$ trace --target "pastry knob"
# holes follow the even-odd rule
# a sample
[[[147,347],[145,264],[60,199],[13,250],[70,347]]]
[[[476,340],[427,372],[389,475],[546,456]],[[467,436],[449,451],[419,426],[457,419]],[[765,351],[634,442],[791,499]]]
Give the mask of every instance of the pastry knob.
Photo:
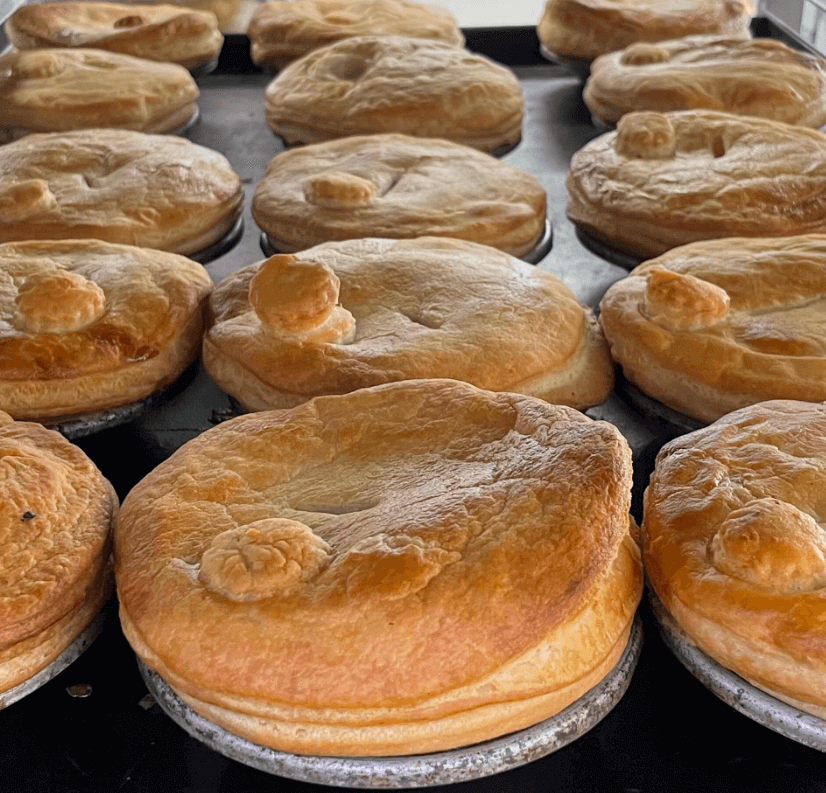
[[[627,114],[621,117],[617,125],[614,147],[618,154],[632,159],[665,159],[674,157],[676,148],[674,129],[668,117],[660,113],[640,111]]]
[[[33,216],[53,209],[57,203],[54,194],[50,191],[48,183],[42,179],[29,179],[5,186],[0,186],[0,215],[6,221],[20,221]]]
[[[351,340],[355,332],[355,321],[350,312],[338,305],[340,280],[329,266],[320,262],[303,260],[291,254],[278,254],[264,261],[249,283],[249,300],[264,327],[271,331],[300,341],[346,343]]]
[[[17,314],[14,324],[21,330],[31,333],[63,333],[79,330],[98,320],[106,311],[105,294],[99,285],[75,272],[58,269],[37,272],[25,279],[16,296]]]
[[[14,419],[7,413],[1,410],[0,411],[0,427],[8,425],[14,424]]]
[[[342,172],[332,172],[316,176],[307,181],[305,185],[305,197],[308,202],[319,206],[348,208],[370,203],[376,197],[376,187],[372,182],[353,174]]]
[[[201,582],[212,592],[233,601],[248,602],[291,593],[314,578],[328,565],[333,554],[332,548],[308,526],[293,520],[281,518],[267,518],[250,524],[225,531],[217,535],[201,557],[199,575]]]
[[[710,541],[709,550],[712,562],[719,571],[756,586],[781,593],[807,592],[826,587],[826,531],[810,516],[791,504],[774,498],[760,498],[752,501],[730,514]]]
[[[143,16],[136,14],[130,14],[117,19],[112,26],[117,29],[136,27],[144,24],[146,20]]]
[[[667,62],[670,58],[668,51],[661,47],[654,44],[639,42],[628,46],[623,52],[620,58],[621,63],[627,65],[642,65]]]
[[[653,269],[648,272],[646,286],[641,307],[642,313],[650,320],[666,328],[673,330],[698,330],[712,326],[728,315],[730,296],[720,287],[691,275],[679,273],[663,269]]]

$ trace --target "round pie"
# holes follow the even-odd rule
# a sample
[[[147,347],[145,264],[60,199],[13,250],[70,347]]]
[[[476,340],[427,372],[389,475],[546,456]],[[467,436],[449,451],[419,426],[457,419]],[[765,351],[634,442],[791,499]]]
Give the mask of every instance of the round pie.
[[[153,133],[171,132],[186,125],[196,115],[199,90],[190,73],[182,67],[169,63],[159,63],[101,50],[83,49],[39,49],[24,51],[11,51],[0,56],[0,101],[4,109],[0,130],[0,139],[14,139],[32,132],[52,132],[97,127],[121,128]]]
[[[571,59],[590,61],[605,53],[621,50],[637,42],[655,42],[695,35],[711,34],[748,38],[752,9],[749,0],[547,0],[537,30],[540,41],[550,52]]]
[[[218,30],[216,16],[211,13],[174,5],[136,4],[96,2],[47,2],[20,6],[9,18],[5,26],[5,32],[10,42],[18,49],[81,47],[106,50],[152,60],[176,63],[190,69],[205,66],[218,58],[224,39]]]
[[[583,98],[595,119],[607,125],[615,125],[621,116],[629,112],[649,110],[661,112],[695,109],[717,110],[747,116],[754,116],[817,128],[826,123],[826,60],[788,47],[780,41],[766,38],[740,40],[715,37],[689,37],[655,44],[643,43],[633,44],[623,50],[602,55],[591,66],[590,76],[585,86]]]
[[[328,241],[368,237],[405,238],[424,236],[455,237],[495,247],[518,257],[532,251],[542,238],[546,219],[546,192],[535,177],[520,168],[470,148],[442,140],[388,134],[351,137],[282,152],[271,160],[252,198],[252,216],[280,252],[294,252]]]
[[[645,497],[644,555],[647,577],[664,605],[687,635],[711,657],[761,689],[806,712],[826,719],[826,530],[822,527],[826,506],[826,405],[779,400],[757,404],[734,412],[714,424],[669,443],[661,451]]]
[[[641,258],[655,257],[674,247],[698,240],[727,237],[788,236],[826,231],[823,194],[826,189],[826,135],[811,129],[768,120],[712,111],[697,110],[661,113],[641,111],[622,116],[615,131],[597,137],[573,155],[567,177],[569,219],[582,231],[606,245]]]
[[[320,397],[293,409],[244,415],[203,433],[148,475],[127,497],[118,523],[116,568],[123,629],[139,657],[168,681],[185,703],[208,719],[252,741],[284,751],[320,755],[395,755],[437,751],[488,739],[546,719],[580,697],[612,669],[626,645],[642,585],[638,551],[630,529],[631,452],[617,429],[571,409],[516,394],[494,394],[450,379],[387,384],[342,396]]]
[[[557,278],[495,249],[457,240],[424,237],[413,240],[364,239],[318,246],[296,255],[281,254],[232,274],[218,285],[211,301],[213,323],[204,338],[203,359],[210,376],[226,391],[251,410],[291,407],[317,395],[343,393],[395,380],[425,378],[453,378],[495,391],[512,391],[583,409],[604,402],[613,387],[613,364],[591,310],[579,304],[568,288]]]
[[[29,679],[54,660],[89,626],[112,591],[111,532],[119,506],[115,491],[88,457],[56,432],[34,423],[16,422],[0,410],[0,526],[0,703],[4,693]]]
[[[370,35],[398,35],[439,40],[460,47],[464,44],[464,38],[453,16],[440,6],[400,0],[269,0],[260,3],[249,25],[250,50],[253,63],[279,68],[319,47],[353,36]]]
[[[61,133],[35,134],[0,147],[0,242],[36,239],[70,239],[93,238],[186,254],[198,253],[221,239],[234,227],[241,214],[243,194],[242,182],[223,155],[175,136],[150,135],[126,130],[96,129]]]
[[[429,138],[444,138],[488,152],[516,145],[521,139],[524,104],[520,83],[512,71],[488,59],[438,40],[376,35],[352,37],[315,50],[286,67],[265,90],[266,123],[289,145],[315,143],[347,136],[395,132]]]
[[[158,251],[87,240],[7,243],[0,245],[0,408],[17,418],[65,417],[134,403],[172,382],[198,356],[203,328],[203,313],[213,283],[203,267],[184,257]]]

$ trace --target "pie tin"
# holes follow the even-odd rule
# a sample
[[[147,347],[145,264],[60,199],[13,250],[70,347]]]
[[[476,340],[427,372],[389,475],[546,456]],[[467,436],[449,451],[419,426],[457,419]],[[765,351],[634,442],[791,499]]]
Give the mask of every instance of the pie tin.
[[[92,620],[69,646],[64,649],[54,660],[34,675],[16,686],[4,692],[0,692],[0,710],[5,708],[37,690],[55,677],[72,663],[88,648],[101,632],[106,621],[106,611],[105,607]]]
[[[553,228],[550,220],[546,217],[542,236],[534,247],[519,258],[523,261],[529,264],[537,264],[545,258],[553,247]],[[269,257],[281,253],[294,253],[297,251],[287,250],[275,243],[267,232],[262,231],[260,235],[260,247],[265,256]]]
[[[205,265],[217,259],[232,250],[239,242],[243,234],[244,226],[243,217],[240,213],[237,220],[226,234],[214,243],[200,251],[195,253],[184,254],[189,258],[201,264]]]
[[[196,103],[193,113],[189,120],[182,125],[164,134],[168,134],[185,137],[189,137],[190,134],[194,129],[200,120],[201,113],[199,104]]]
[[[218,65],[220,54],[215,56],[212,60],[204,64],[203,64],[189,68],[190,74],[194,77],[199,77],[207,75],[215,71]]]
[[[539,47],[541,55],[547,60],[565,67],[582,82],[586,82],[590,75],[590,70],[592,61],[588,59],[573,58],[559,55],[547,48],[544,44],[540,43]]]
[[[649,599],[664,642],[678,659],[702,684],[723,701],[742,714],[762,725],[788,738],[822,752],[826,752],[826,720],[800,710],[757,688],[732,671],[719,664],[698,647],[680,627],[654,592],[649,588]]]
[[[615,379],[615,391],[621,399],[633,409],[647,419],[653,419],[672,435],[683,435],[707,427],[708,423],[680,412],[647,395],[625,377],[620,367],[617,371]]]
[[[576,235],[580,242],[590,251],[611,263],[629,270],[632,270],[647,259],[627,252],[626,252],[594,237],[588,232],[578,227],[576,229]]]
[[[565,746],[584,734],[605,717],[625,693],[640,654],[642,633],[639,617],[635,617],[628,643],[618,662],[604,679],[556,716],[518,732],[470,746],[431,754],[391,757],[331,757],[295,755],[260,746],[233,734],[203,718],[186,705],[157,673],[138,660],[139,668],[150,692],[168,716],[193,737],[225,756],[262,771],[282,777],[315,784],[366,789],[411,788],[449,784],[486,777],[518,767],[539,759]]]

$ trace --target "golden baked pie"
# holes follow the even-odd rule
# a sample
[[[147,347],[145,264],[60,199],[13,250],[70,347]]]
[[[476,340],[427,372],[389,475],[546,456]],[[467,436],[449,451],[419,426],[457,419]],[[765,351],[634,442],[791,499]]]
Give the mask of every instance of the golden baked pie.
[[[551,52],[567,58],[590,61],[605,53],[621,50],[636,42],[655,42],[695,35],[711,34],[748,38],[752,10],[750,0],[547,0],[537,30],[540,42]]]
[[[464,46],[464,38],[453,16],[444,7],[405,0],[268,0],[259,4],[248,29],[251,57],[255,63],[279,68],[317,48],[352,36],[373,35],[398,35],[439,40],[458,47]]]
[[[198,356],[203,328],[203,313],[213,283],[201,265],[182,256],[153,250],[89,240],[12,242],[0,245],[0,408],[17,418],[65,417],[134,403],[172,382]]]
[[[318,395],[342,393],[395,380],[442,377],[466,381],[485,389],[522,393],[583,409],[604,402],[613,387],[613,364],[592,311],[579,304],[568,288],[556,277],[492,248],[458,240],[425,237],[412,240],[363,239],[322,245],[296,254],[280,254],[231,274],[218,285],[211,301],[212,324],[204,338],[203,361],[212,379],[250,410],[291,407]]]
[[[817,402],[826,401],[826,234],[782,238],[732,238],[694,243],[675,249],[634,269],[630,275],[610,287],[600,305],[600,321],[613,354],[628,380],[659,401],[700,420],[712,421],[740,407],[770,399],[793,399]]]
[[[624,115],[615,130],[596,138],[573,155],[567,177],[569,219],[580,229],[604,244],[642,258],[655,257],[674,247],[698,240],[724,237],[787,236],[826,231],[826,218],[822,195],[826,186],[826,135],[814,130],[773,121],[718,112],[698,110],[661,113],[642,111]]]
[[[237,222],[242,210],[243,188],[240,179],[223,155],[175,136],[151,135],[127,130],[95,129],[58,133],[36,134],[0,147],[0,242],[34,239],[66,239],[93,238],[186,254],[196,254],[223,238]]]
[[[252,199],[252,216],[279,251],[294,252],[328,241],[368,237],[405,238],[424,236],[444,236],[460,238],[494,247],[519,257],[534,249],[544,234],[546,215],[546,191],[533,175],[511,164],[465,146],[438,139],[425,139],[393,134],[350,137],[281,152],[270,161]]]
[[[214,14],[173,5],[135,4],[96,2],[48,2],[20,6],[6,21],[5,32],[10,42],[18,49],[32,49],[44,47],[76,47],[102,49],[152,60],[176,63],[191,69],[207,65],[218,57],[223,43]]]
[[[16,422],[0,410],[0,536],[0,695],[29,679],[54,660],[89,626],[112,591],[111,532],[119,505],[115,491],[88,457],[56,432],[34,423]]]
[[[757,404],[734,412],[709,427],[674,440],[661,451],[645,497],[644,556],[648,579],[666,608],[686,634],[708,655],[761,689],[802,710],[826,719],[826,533],[822,521],[826,510],[826,405],[779,400]]]
[[[96,127],[124,128],[151,133],[171,132],[186,125],[196,114],[199,90],[188,70],[174,64],[154,62],[125,55],[90,49],[39,49],[8,52],[0,56],[0,101],[4,110],[0,123],[0,138],[14,139],[32,132],[51,132]]]
[[[259,5],[259,0],[170,0],[159,0],[158,4],[184,6],[189,9],[214,14],[217,19],[218,30],[224,34],[230,34],[245,35],[253,14]],[[152,0],[153,5],[156,0]]]
[[[315,50],[287,66],[265,90],[266,123],[290,145],[316,143],[346,136],[394,132],[430,138],[444,138],[488,152],[517,144],[521,138],[524,103],[520,83],[512,71],[484,57],[455,46],[430,39],[375,35],[352,37]]]
[[[487,392],[457,381],[427,380],[383,385],[342,396],[320,397],[291,410],[254,413],[226,422],[191,441],[136,486],[124,502],[116,533],[116,571],[123,629],[139,657],[163,676],[190,707],[210,720],[250,740],[288,752],[325,755],[417,754],[473,743],[525,727],[558,713],[610,672],[626,645],[642,585],[638,548],[630,532],[631,453],[614,426],[591,420],[573,409],[514,394]]]
[[[719,110],[739,115],[754,116],[817,128],[826,123],[826,60],[791,48],[777,40],[763,38],[743,40],[698,36],[657,43],[636,43],[623,50],[602,55],[591,66],[590,74],[582,97],[596,120],[613,126],[624,113],[646,110],[661,112],[694,109]]]

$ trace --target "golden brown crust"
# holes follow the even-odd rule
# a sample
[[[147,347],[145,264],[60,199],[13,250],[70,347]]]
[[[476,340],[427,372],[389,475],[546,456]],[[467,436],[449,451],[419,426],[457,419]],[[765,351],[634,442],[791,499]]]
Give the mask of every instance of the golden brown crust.
[[[797,237],[713,240],[680,247],[642,265],[608,289],[600,307],[600,320],[613,355],[627,378],[649,395],[683,413],[710,422],[733,410],[768,399],[795,399],[818,402],[826,400],[826,234]]]
[[[201,251],[225,235],[235,223],[242,209],[243,187],[225,157],[219,153],[174,136],[150,135],[126,130],[94,129],[60,133],[35,134],[0,148],[0,242],[34,239],[96,239],[187,254]]]
[[[251,201],[254,220],[282,250],[300,251],[323,242],[367,237],[404,238],[427,236],[453,237],[488,245],[519,257],[534,248],[543,235],[546,212],[545,190],[533,175],[511,164],[449,141],[385,134],[346,138],[282,152],[270,161]]]
[[[537,29],[540,41],[552,52],[569,58],[591,60],[605,53],[623,49],[636,42],[654,42],[694,35],[711,34],[748,38],[752,9],[749,0],[630,0],[547,0]]]
[[[642,258],[655,257],[674,247],[698,240],[727,237],[788,236],[826,231],[823,188],[826,177],[826,136],[818,131],[773,121],[710,111],[681,111],[662,114],[642,111],[624,115],[615,130],[588,143],[573,156],[567,178],[569,197],[567,215],[578,227],[607,244]]]
[[[195,112],[199,89],[187,69],[170,63],[158,63],[100,50],[80,49],[40,49],[31,51],[11,51],[0,56],[0,101],[4,110],[0,130],[24,130],[28,132],[50,132],[95,127],[115,127],[153,133],[169,132],[185,124]]]
[[[822,515],[826,514],[826,406],[792,401],[771,401],[738,410],[709,427],[669,443],[660,454],[645,497],[644,554],[647,573],[660,599],[690,637],[707,653],[757,686],[820,716],[826,709],[826,541]]]
[[[259,4],[251,20],[248,31],[252,59],[255,63],[279,68],[319,47],[350,37],[365,35],[398,35],[439,40],[454,46],[463,47],[464,38],[453,16],[443,7],[404,0],[294,0],[290,2],[279,0],[270,0]]]
[[[223,42],[214,14],[173,5],[150,5],[96,2],[50,2],[20,6],[8,19],[4,28],[10,42],[18,49],[32,49],[44,47],[87,47],[121,53],[151,60],[170,62],[191,68],[210,63],[220,52]]]
[[[19,418],[63,417],[132,403],[171,383],[197,355],[202,333],[204,309],[213,284],[202,266],[184,257],[164,252],[92,241],[23,242],[0,245],[0,408]]]
[[[140,657],[163,673],[183,695],[238,715],[233,726],[265,744],[304,753],[392,754],[401,751],[397,735],[404,733],[404,753],[446,748],[511,730],[510,716],[534,699],[571,687],[614,656],[632,618],[642,584],[637,548],[629,536],[630,451],[616,429],[571,410],[514,394],[491,394],[462,383],[432,380],[400,383],[315,399],[291,411],[273,411],[240,417],[196,438],[139,484],[126,500],[117,531],[117,575],[124,628]],[[203,573],[207,554],[221,555],[222,574]],[[438,742],[433,729],[445,718],[453,721],[446,737]],[[553,715],[533,710],[531,720]],[[292,729],[310,720],[311,730]]]
[[[265,91],[266,120],[269,126],[289,144],[317,143],[347,136],[393,132],[429,138],[443,138],[488,152],[520,141],[524,106],[520,83],[512,71],[484,57],[439,41],[398,36],[355,36],[315,50],[286,67]]]

